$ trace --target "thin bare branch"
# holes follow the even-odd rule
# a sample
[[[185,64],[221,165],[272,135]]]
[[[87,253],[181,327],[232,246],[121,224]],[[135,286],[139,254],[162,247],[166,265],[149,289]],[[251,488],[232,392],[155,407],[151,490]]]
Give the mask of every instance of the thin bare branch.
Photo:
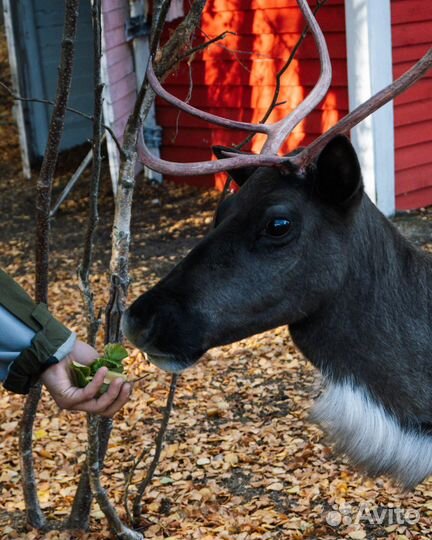
[[[89,515],[93,498],[91,490],[88,463],[86,459],[80,478],[72,506],[71,512],[66,523],[67,529],[75,529],[88,530]],[[98,445],[99,455],[99,466],[101,471],[107,450],[110,435],[112,428],[112,421],[110,418],[100,417],[98,420],[98,427],[99,441]],[[89,421],[87,417],[87,426]]]
[[[26,520],[29,525],[37,529],[42,530],[46,527],[46,519],[40,507],[37,491],[37,485],[34,467],[34,462],[32,450],[33,434],[33,430],[38,404],[40,400],[42,388],[38,383],[35,387],[31,388],[25,403],[21,419],[19,433],[19,450],[20,466],[22,474],[22,486],[26,509]]]
[[[57,199],[50,212],[50,219],[52,219],[55,215],[61,205],[68,196],[83,173],[91,161],[93,156],[93,151],[91,148],[72,176]],[[105,132],[102,138],[105,139],[106,135]]]
[[[54,106],[55,102],[47,99],[38,98],[30,97],[23,97],[16,94],[7,86],[4,82],[0,81],[0,87],[6,90],[13,99],[18,101],[39,103],[48,105],[50,106]],[[92,122],[95,122],[95,118],[89,114],[72,107],[67,106],[66,110],[71,113],[82,117]],[[102,127],[109,133],[113,140],[120,154],[123,152],[122,147],[119,141],[111,127],[103,123],[102,122]]]
[[[125,487],[124,504],[130,523],[138,523],[141,515],[142,507],[142,498],[146,489],[152,480],[154,474],[158,465],[168,424],[172,409],[176,388],[178,375],[173,373],[171,381],[170,388],[161,424],[155,443],[155,453],[146,475],[142,482],[138,485],[138,489],[133,502],[133,516],[131,516],[128,503],[129,488],[133,478],[134,473],[146,454],[147,450],[143,450],[139,456],[135,461],[129,473]]]
[[[103,101],[103,86],[101,72],[102,42],[101,16],[101,6],[102,0],[93,0],[92,7],[93,42],[93,53],[94,73],[93,77],[94,97],[93,109],[94,113],[92,151],[93,156],[89,198],[89,207],[88,220],[82,261],[78,269],[78,278],[80,287],[87,310],[87,342],[95,346],[97,333],[101,324],[100,316],[96,312],[93,293],[90,281],[90,275],[93,258],[94,241],[99,219],[99,199],[101,168],[101,148],[104,137],[102,133]],[[91,426],[92,418],[87,414],[88,434],[88,444],[89,448],[86,466],[82,469],[80,481],[75,496],[68,524],[75,528],[86,529],[88,525],[92,499],[90,479],[90,471],[89,456],[98,456],[99,466],[98,471],[94,470],[93,474],[98,474],[104,460],[112,425],[112,421],[100,419],[97,423],[97,432],[96,436]]]
[[[154,2],[152,24],[150,36],[150,54],[153,55],[155,54],[159,46],[160,40],[165,23],[167,14],[172,0],[158,0]]]
[[[95,235],[99,220],[99,210],[98,206],[101,168],[102,122],[103,88],[101,73],[102,42],[101,21],[101,0],[94,0],[92,8],[93,34],[94,86],[94,113],[92,149],[93,153],[92,170],[89,199],[89,213],[82,261],[78,271],[80,286],[87,308],[88,319],[87,336],[88,343],[95,347],[97,333],[101,323],[95,312],[93,294],[90,284],[89,278],[93,257],[93,250]]]
[[[145,165],[159,172],[181,176],[186,175],[198,175],[239,168],[250,165],[261,166],[279,166],[285,161],[277,155],[283,142],[298,124],[324,97],[329,87],[331,80],[331,66],[327,46],[322,32],[306,0],[296,0],[311,29],[318,48],[321,64],[321,73],[318,81],[314,88],[297,109],[293,110],[287,117],[280,120],[271,125],[238,122],[201,111],[190,105],[183,102],[163,89],[150,62],[147,72],[147,78],[154,91],[164,99],[184,111],[203,120],[232,129],[237,129],[267,134],[267,138],[260,155],[238,155],[219,162],[210,161],[187,163],[168,162],[153,156],[143,140],[139,150]]]
[[[139,533],[130,529],[123,524],[115,509],[111,503],[100,481],[99,438],[99,417],[90,415],[88,423],[88,440],[94,443],[88,445],[88,454],[87,459],[89,471],[90,483],[93,493],[101,509],[107,518],[111,528],[117,539],[128,540],[142,540],[143,536]]]
[[[207,0],[193,0],[190,9],[173,34],[156,55],[156,63],[155,70],[158,77],[162,80],[179,63],[179,59],[184,53],[190,43],[195,30],[199,27],[203,10]]]
[[[197,46],[194,47],[185,52],[184,54],[179,57],[178,62],[180,62],[185,59],[195,54],[204,50],[213,44],[225,39],[227,35],[238,35],[234,32],[230,31],[226,31],[222,33]]]
[[[301,35],[297,41],[285,63],[276,75],[276,85],[272,100],[259,123],[265,123],[269,118],[274,109],[278,106],[284,104],[278,102],[281,86],[281,81],[283,76],[292,63],[299,49],[309,32],[310,28],[309,24],[306,24]],[[241,149],[252,140],[254,135],[251,134],[234,147],[238,149]],[[320,9],[325,5],[328,0],[318,0],[312,14],[316,16]]]

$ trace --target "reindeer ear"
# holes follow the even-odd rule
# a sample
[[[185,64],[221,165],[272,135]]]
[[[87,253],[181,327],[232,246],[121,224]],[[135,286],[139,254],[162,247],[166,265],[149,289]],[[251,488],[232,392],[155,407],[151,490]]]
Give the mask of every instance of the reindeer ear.
[[[363,184],[360,166],[356,153],[348,138],[339,134],[329,142],[322,151],[317,160],[317,171],[316,190],[319,197],[329,204],[342,208],[347,208],[359,200],[363,191]]]
[[[235,182],[241,187],[254,172],[255,172],[256,168],[251,166],[239,169],[235,169],[228,172]],[[224,152],[228,152],[238,154],[246,155],[250,155],[252,153],[239,150],[232,147],[222,146],[218,145],[212,147],[213,152],[218,159],[225,159],[230,156],[225,155]]]

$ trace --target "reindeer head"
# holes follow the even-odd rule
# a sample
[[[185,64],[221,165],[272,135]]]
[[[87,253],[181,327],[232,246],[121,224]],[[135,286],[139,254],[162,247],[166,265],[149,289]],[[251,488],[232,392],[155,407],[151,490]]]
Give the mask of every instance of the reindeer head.
[[[165,370],[177,372],[195,363],[206,350],[282,325],[300,321],[310,315],[338,290],[349,266],[341,255],[347,253],[356,212],[362,200],[363,190],[358,160],[349,140],[340,135],[328,143],[314,164],[300,172],[293,165],[290,171],[264,167],[233,170],[233,178],[242,186],[238,193],[225,199],[217,211],[214,230],[176,267],[157,285],[134,302],[125,315],[124,327],[127,337],[137,346],[148,353],[150,359]],[[219,147],[214,150],[219,157],[224,157],[225,150]]]
[[[306,0],[297,0],[316,42],[321,60],[321,74],[316,86],[301,104],[287,117],[271,125],[245,123],[226,119],[201,111],[173,96],[161,87],[150,62],[147,72],[148,82],[158,95],[185,112],[224,127],[267,134],[267,139],[259,155],[238,152],[231,148],[217,147],[215,152],[220,161],[192,163],[172,163],[152,156],[141,137],[139,148],[140,155],[145,165],[167,175],[198,175],[228,170],[241,187],[239,194],[227,198],[218,210],[215,230],[204,240],[160,283],[135,301],[124,316],[124,332],[132,342],[147,352],[153,361],[168,371],[180,371],[196,362],[207,349],[234,341],[281,324],[291,324],[310,314],[337,288],[347,269],[344,256],[363,196],[363,188],[358,161],[350,142],[341,135],[418,80],[432,66],[432,48],[417,64],[391,85],[371,98],[314,141],[310,146],[287,156],[278,156],[279,148],[297,124],[323,99],[331,83],[331,65],[324,36]]]

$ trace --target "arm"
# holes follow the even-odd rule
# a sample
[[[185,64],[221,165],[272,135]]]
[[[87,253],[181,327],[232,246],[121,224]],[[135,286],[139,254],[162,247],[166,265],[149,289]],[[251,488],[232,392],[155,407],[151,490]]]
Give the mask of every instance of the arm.
[[[76,388],[71,380],[70,364],[74,360],[84,364],[90,363],[99,356],[93,348],[77,340],[75,336],[51,315],[44,304],[35,304],[22,288],[13,281],[7,274],[0,270],[0,379],[4,379],[4,387],[17,393],[27,393],[31,387],[40,377],[59,406],[63,408],[73,409],[110,416],[116,412],[127,400],[131,391],[131,385],[120,379],[111,384],[108,392],[99,398],[95,397],[103,383],[106,368],[99,370],[92,383],[83,389]]]

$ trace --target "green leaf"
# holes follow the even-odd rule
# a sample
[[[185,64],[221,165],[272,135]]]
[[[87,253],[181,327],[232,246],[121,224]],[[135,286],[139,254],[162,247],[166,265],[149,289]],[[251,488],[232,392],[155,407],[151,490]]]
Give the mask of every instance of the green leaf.
[[[105,366],[105,358],[101,357],[93,362],[90,366],[91,373],[94,377],[95,374],[100,368]]]
[[[105,355],[95,360],[91,365],[84,365],[77,362],[72,362],[71,368],[75,385],[81,388],[85,387],[88,383],[92,381],[95,374],[102,367],[107,367],[109,370],[105,377],[104,382],[98,394],[100,395],[106,392],[111,382],[120,377],[127,381],[127,377],[123,374],[124,368],[122,361],[124,359],[128,356],[128,353],[124,347],[119,344],[109,344],[105,346],[104,354]]]
[[[121,344],[115,343],[108,343],[105,347],[104,352],[106,357],[111,360],[120,362],[125,359],[128,355],[127,351]]]
[[[108,389],[110,385],[111,384],[105,383],[103,383],[98,393],[98,397],[99,396],[105,393]]]
[[[123,366],[121,360],[113,360],[109,358],[105,358],[104,361],[105,359],[104,365],[110,369],[111,370],[117,371],[121,373],[123,372]]]
[[[108,384],[119,378],[121,378],[125,381],[127,380],[126,376],[123,374],[113,371],[109,370],[111,371],[108,371],[106,375],[105,374],[104,382]]]
[[[72,371],[72,375],[76,386],[80,388],[84,387],[92,380],[92,376],[90,367],[81,364],[77,362],[73,362],[71,366]]]

